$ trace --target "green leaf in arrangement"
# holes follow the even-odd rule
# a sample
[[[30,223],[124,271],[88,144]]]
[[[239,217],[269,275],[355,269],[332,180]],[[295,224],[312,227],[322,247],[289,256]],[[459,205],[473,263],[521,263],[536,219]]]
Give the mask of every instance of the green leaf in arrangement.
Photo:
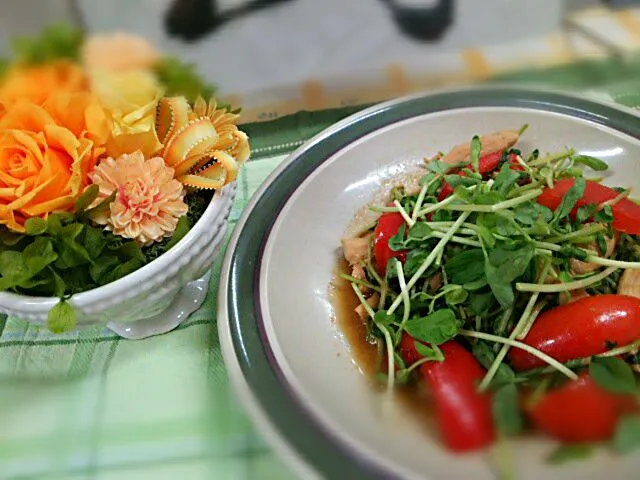
[[[521,432],[523,428],[523,421],[519,403],[519,399],[518,390],[515,384],[511,383],[501,387],[495,392],[492,400],[493,414],[499,431],[507,435],[515,435]]]
[[[428,344],[439,345],[455,337],[461,328],[461,323],[456,317],[453,311],[449,309],[442,309],[424,317],[415,317],[409,320],[405,326],[405,330],[415,339]]]
[[[593,357],[589,367],[589,371],[590,375],[596,383],[604,389],[616,394],[631,394],[636,393],[636,380],[633,372],[626,362],[616,357]]]
[[[26,220],[25,224],[25,228],[27,235],[36,236],[47,232],[47,221],[41,218],[37,217],[33,217]]]
[[[57,260],[58,256],[53,247],[51,240],[47,238],[39,237],[34,240],[34,242],[27,246],[22,253],[27,269],[29,277],[33,277],[37,275],[48,266]]]
[[[93,264],[90,265],[89,270],[92,280],[98,284],[102,285],[108,283],[102,280],[108,273],[121,263],[117,256],[107,256],[103,255],[95,260]]]
[[[549,465],[562,465],[574,461],[581,461],[592,456],[595,452],[595,446],[588,444],[564,444],[566,445],[561,445],[552,451],[548,456],[546,460]]]
[[[607,171],[608,167],[607,163],[595,157],[590,156],[586,155],[576,155],[570,158],[575,162],[573,163],[585,165],[595,171]]]
[[[634,415],[628,415],[621,418],[617,426],[613,441],[613,445],[616,451],[624,454],[629,453],[640,448],[640,415],[636,414]]]
[[[170,240],[166,245],[165,252],[172,248],[187,234],[191,227],[189,217],[185,215],[179,219],[176,228],[173,233]]]
[[[77,321],[76,313],[73,307],[65,300],[62,300],[54,306],[50,311],[48,317],[48,328],[53,333],[58,334],[70,331],[76,327]]]
[[[102,253],[107,243],[107,241],[103,233],[100,229],[92,227],[87,225],[84,231],[84,237],[82,241],[82,244],[88,255],[92,259],[98,259]]]
[[[83,215],[90,218],[97,215],[103,214],[109,211],[110,205],[115,199],[117,195],[117,191],[114,190],[110,196],[106,198],[96,206],[86,210],[83,213]]]
[[[586,188],[586,180],[583,178],[577,178],[574,183],[574,184],[567,192],[564,196],[561,203],[557,208],[555,212],[555,220],[558,221],[568,216],[576,205],[584,196]]]
[[[60,59],[78,60],[81,48],[84,40],[84,36],[81,30],[64,23],[58,23],[50,26],[43,30],[39,36],[35,37],[17,37],[14,39],[13,46],[18,58],[19,62],[27,64],[41,64],[55,60]]]
[[[95,201],[99,193],[99,185],[93,184],[88,187],[78,199],[75,205],[75,213],[80,214],[84,213],[87,208]]]
[[[0,243],[8,247],[13,247],[17,245],[21,241],[25,238],[23,235],[7,230],[6,228],[0,227]]]
[[[517,183],[520,178],[520,174],[516,171],[512,170],[509,162],[505,162],[502,166],[500,171],[496,177],[493,185],[491,189],[497,191],[500,195],[505,197],[517,184]]]

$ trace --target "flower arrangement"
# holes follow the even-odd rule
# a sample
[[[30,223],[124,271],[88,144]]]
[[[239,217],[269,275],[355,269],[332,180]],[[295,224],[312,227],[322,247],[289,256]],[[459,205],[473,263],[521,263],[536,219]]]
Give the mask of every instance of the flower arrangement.
[[[0,290],[35,296],[54,296],[62,299],[48,316],[51,331],[62,331],[75,327],[73,309],[67,301],[70,296],[114,281],[138,269],[173,247],[201,216],[215,191],[234,181],[240,166],[248,159],[250,151],[247,135],[237,128],[238,112],[215,102],[213,88],[202,81],[194,71],[194,67],[163,55],[144,39],[125,34],[88,37],[66,26],[53,26],[37,38],[16,40],[16,59],[0,61]]]

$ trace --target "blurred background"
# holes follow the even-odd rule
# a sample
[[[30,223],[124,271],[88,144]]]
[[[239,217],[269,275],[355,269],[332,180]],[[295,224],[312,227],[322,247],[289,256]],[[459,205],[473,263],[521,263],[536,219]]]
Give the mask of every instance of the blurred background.
[[[629,0],[208,0],[3,0],[0,18],[0,55],[6,54],[12,35],[36,33],[46,24],[61,20],[84,26],[90,32],[125,30],[143,35],[165,50],[195,63],[206,78],[218,85],[221,96],[244,108],[244,121],[270,120],[301,110],[313,110],[370,103],[421,89],[479,81],[526,68],[555,66],[598,57],[626,57],[640,47],[640,10],[629,9],[640,2]]]

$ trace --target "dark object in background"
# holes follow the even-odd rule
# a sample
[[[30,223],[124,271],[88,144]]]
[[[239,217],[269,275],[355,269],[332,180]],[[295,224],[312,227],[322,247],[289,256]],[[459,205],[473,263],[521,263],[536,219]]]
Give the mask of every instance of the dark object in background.
[[[640,6],[640,0],[604,0],[604,3],[614,8],[625,8],[629,7]]]
[[[169,35],[188,41],[198,41],[204,36],[211,33],[224,24],[232,20],[254,12],[293,0],[252,0],[241,6],[220,12],[216,0],[173,0],[165,15],[164,26]]]
[[[432,41],[441,38],[453,22],[454,10],[454,0],[439,0],[437,5],[431,6],[408,6],[399,4],[397,0],[381,0],[391,11],[394,19],[399,28],[405,35],[417,40],[428,41]]]

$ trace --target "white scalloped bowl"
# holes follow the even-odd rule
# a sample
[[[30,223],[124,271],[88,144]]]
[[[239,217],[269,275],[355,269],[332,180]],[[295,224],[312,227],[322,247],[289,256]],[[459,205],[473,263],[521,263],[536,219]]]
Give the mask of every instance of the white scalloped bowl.
[[[166,332],[174,328],[202,303],[208,291],[209,271],[223,244],[228,228],[228,219],[236,191],[235,183],[216,191],[202,216],[188,233],[169,251],[137,270],[109,284],[72,296],[70,300],[77,314],[77,328],[99,325],[106,325],[120,335],[129,338],[143,338],[147,336]],[[23,319],[34,324],[46,325],[49,311],[60,301],[54,297],[37,297],[5,292],[0,292],[0,312]]]

